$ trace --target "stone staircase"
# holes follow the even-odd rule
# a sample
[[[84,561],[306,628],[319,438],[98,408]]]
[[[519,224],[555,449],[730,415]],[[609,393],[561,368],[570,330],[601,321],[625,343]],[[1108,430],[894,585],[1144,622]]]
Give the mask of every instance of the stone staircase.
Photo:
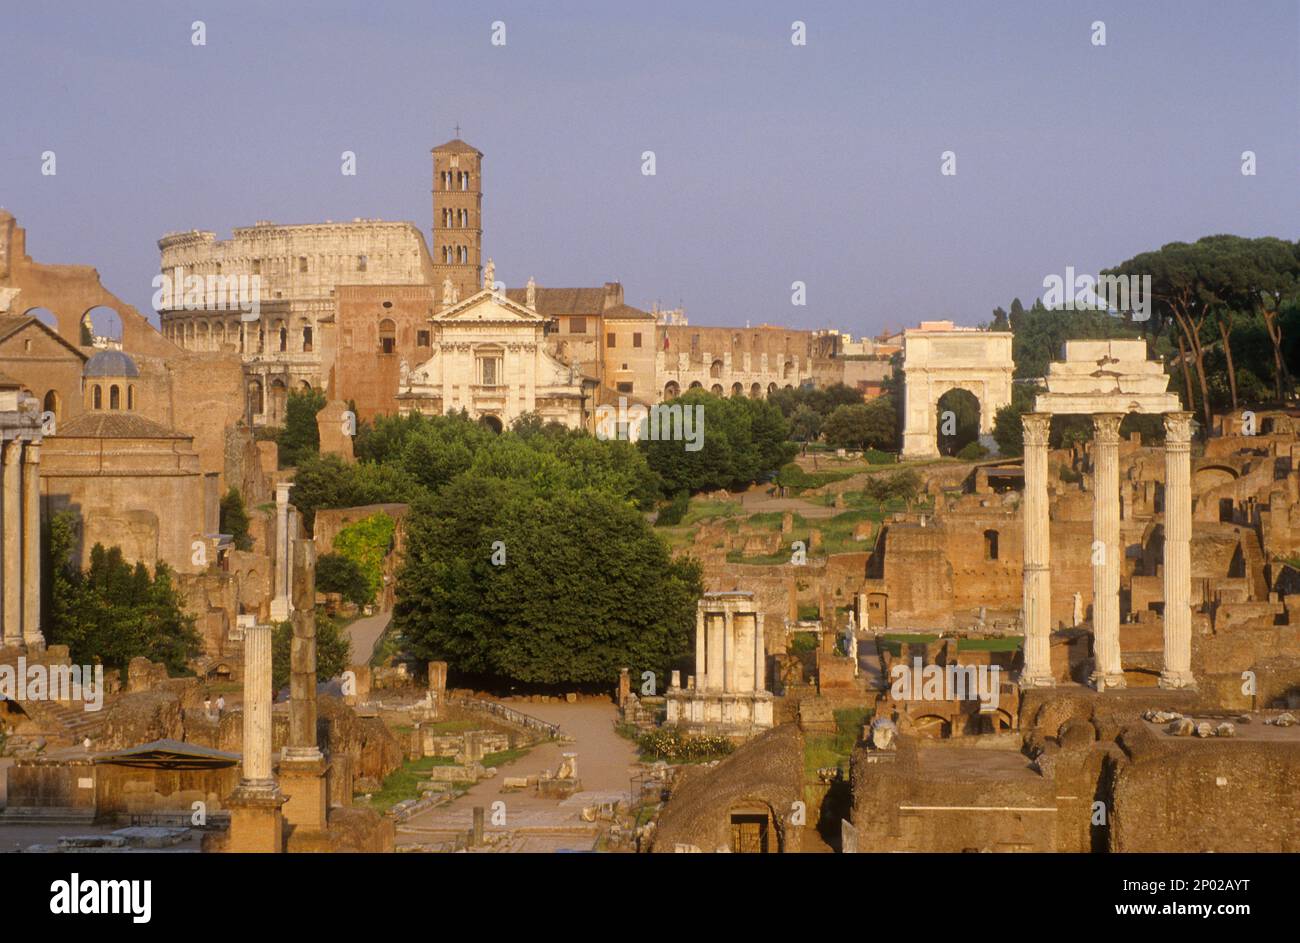
[[[38,726],[50,746],[68,746],[81,743],[86,736],[94,737],[104,724],[106,710],[87,711],[83,700],[61,701],[25,698],[14,700],[32,722]],[[29,653],[10,648],[0,649],[0,665],[10,665],[16,674],[20,666],[19,657],[25,657],[25,666],[40,665],[45,666],[70,664],[62,646],[54,651]]]

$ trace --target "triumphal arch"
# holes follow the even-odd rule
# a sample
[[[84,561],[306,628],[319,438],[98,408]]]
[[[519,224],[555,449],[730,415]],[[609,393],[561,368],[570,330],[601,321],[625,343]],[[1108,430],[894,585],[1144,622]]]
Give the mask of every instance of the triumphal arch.
[[[956,327],[949,321],[926,321],[918,328],[904,331],[904,355],[905,413],[902,455],[904,459],[937,457],[938,453],[936,406],[941,396],[953,389],[963,389],[975,396],[980,406],[980,437],[986,443],[990,442],[996,411],[1011,402],[1013,369],[1011,333]]]
[[[1120,543],[1119,453],[1120,423],[1127,413],[1164,415],[1166,461],[1163,568],[1164,620],[1162,688],[1194,687],[1191,669],[1190,544],[1192,509],[1190,482],[1191,414],[1183,411],[1177,396],[1167,391],[1169,379],[1160,363],[1146,360],[1146,342],[1139,340],[1078,340],[1065,342],[1064,361],[1051,363],[1046,379],[1047,392],[1037,395],[1033,413],[1024,414],[1024,534],[1023,601],[1025,636],[1021,687],[1053,685],[1049,654],[1051,585],[1048,486],[1048,439],[1052,415],[1091,415],[1093,420],[1093,621],[1095,668],[1090,680],[1099,690],[1125,686],[1119,641],[1120,571],[1124,548]]]

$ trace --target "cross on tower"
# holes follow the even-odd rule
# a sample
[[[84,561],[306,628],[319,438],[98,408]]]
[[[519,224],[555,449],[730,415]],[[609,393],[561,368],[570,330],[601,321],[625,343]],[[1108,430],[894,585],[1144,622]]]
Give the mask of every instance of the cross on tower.
[[[458,140],[460,136],[460,126],[458,122],[454,128],[455,136]]]

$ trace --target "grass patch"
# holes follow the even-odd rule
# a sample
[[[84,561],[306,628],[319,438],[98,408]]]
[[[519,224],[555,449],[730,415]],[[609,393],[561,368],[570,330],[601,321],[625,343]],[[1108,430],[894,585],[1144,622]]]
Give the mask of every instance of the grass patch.
[[[857,707],[834,710],[837,731],[833,734],[812,735],[805,738],[804,758],[806,777],[815,779],[820,768],[839,767],[847,773],[848,760],[859,738],[863,724],[872,716],[870,709]]]
[[[454,760],[449,757],[425,757],[417,760],[408,760],[386,778],[380,791],[372,794],[368,802],[361,795],[355,798],[356,803],[383,812],[400,802],[419,797],[418,782],[426,777],[431,769],[436,766],[454,765]]]
[[[530,751],[531,747],[523,747],[487,754],[483,758],[480,763],[485,767],[499,767],[515,761],[523,757]]]

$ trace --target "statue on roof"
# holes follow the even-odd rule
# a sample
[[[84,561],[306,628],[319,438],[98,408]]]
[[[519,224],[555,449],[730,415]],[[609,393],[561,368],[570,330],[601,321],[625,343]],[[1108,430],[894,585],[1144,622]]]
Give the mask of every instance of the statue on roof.
[[[484,274],[483,289],[490,290],[494,288],[495,278],[495,266],[493,261],[490,257],[484,269]]]
[[[536,283],[534,278],[530,276],[526,285],[526,306],[532,309],[536,309]]]
[[[454,297],[455,289],[451,278],[448,274],[444,279],[442,285],[442,303],[444,307],[450,307],[454,302]]]

